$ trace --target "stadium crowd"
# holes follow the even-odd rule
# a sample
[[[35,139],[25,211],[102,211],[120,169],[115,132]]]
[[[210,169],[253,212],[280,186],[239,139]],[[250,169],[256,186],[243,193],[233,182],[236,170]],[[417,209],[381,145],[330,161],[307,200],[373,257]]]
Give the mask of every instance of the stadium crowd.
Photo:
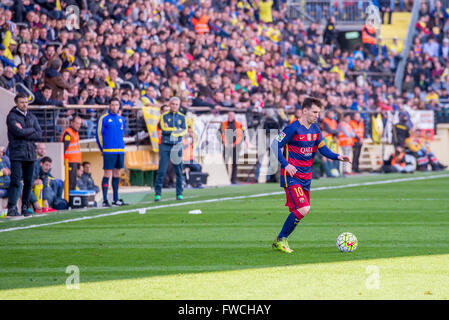
[[[407,98],[413,100],[412,104],[418,104],[419,108],[437,111],[438,121],[443,122],[449,122],[449,11],[448,7],[449,3],[447,0],[435,0],[437,1],[422,2],[419,13],[419,19],[417,23],[413,45],[408,57],[404,76],[403,89]]]
[[[222,110],[246,113],[248,127],[254,128],[269,124],[274,128],[280,129],[290,122],[289,115],[299,109],[306,95],[322,98],[325,109],[323,119],[328,118],[326,130],[329,144],[340,145],[347,153],[359,150],[364,138],[371,137],[370,116],[377,113],[386,121],[388,111],[398,111],[406,115],[408,110],[440,108],[438,103],[422,93],[437,87],[433,83],[421,88],[423,74],[428,79],[438,71],[443,78],[448,50],[439,50],[434,68],[425,68],[430,74],[416,71],[414,66],[430,56],[427,52],[433,41],[425,32],[430,28],[428,16],[439,23],[441,31],[439,39],[449,32],[447,19],[438,18],[438,10],[430,15],[423,14],[419,27],[425,25],[417,38],[431,42],[417,54],[418,41],[407,68],[403,94],[393,85],[394,73],[400,60],[402,46],[397,38],[387,44],[381,39],[358,46],[353,50],[343,50],[338,43],[334,17],[330,17],[324,30],[316,22],[306,25],[300,18],[289,18],[286,1],[256,0],[199,1],[155,0],[66,1],[62,0],[18,0],[0,7],[0,86],[8,90],[34,93],[34,105],[54,105],[59,107],[56,123],[58,139],[75,114],[82,118],[82,137],[94,138],[97,115],[93,108],[70,108],[71,105],[107,105],[113,97],[119,98],[122,104],[132,110],[123,110],[123,115],[128,121],[134,117],[141,106],[163,107],[174,95],[181,99],[181,108],[195,113],[208,112],[218,113]],[[438,95],[442,98],[449,88],[443,86],[441,81]],[[333,164],[323,164],[330,177]],[[410,89],[410,76],[415,81]],[[40,118],[41,127],[48,125]]]

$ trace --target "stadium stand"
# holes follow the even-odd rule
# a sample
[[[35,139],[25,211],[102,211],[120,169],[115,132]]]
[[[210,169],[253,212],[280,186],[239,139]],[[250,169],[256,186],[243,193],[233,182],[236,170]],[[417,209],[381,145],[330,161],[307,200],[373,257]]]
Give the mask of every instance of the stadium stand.
[[[94,134],[97,121],[112,97],[118,97],[122,103],[122,114],[126,120],[127,167],[137,176],[130,180],[144,182],[143,172],[156,170],[158,145],[157,122],[160,108],[173,96],[181,97],[181,109],[187,116],[196,135],[195,154],[201,149],[217,150],[210,140],[229,111],[235,111],[246,129],[244,155],[239,162],[238,181],[251,181],[260,165],[252,131],[263,128],[269,119],[275,118],[283,128],[307,94],[322,98],[327,111],[333,109],[339,122],[345,113],[360,112],[365,125],[363,145],[359,170],[377,170],[388,155],[382,143],[392,143],[392,125],[397,122],[400,112],[406,113],[410,121],[415,110],[428,110],[437,113],[436,122],[449,122],[448,108],[443,107],[443,101],[449,102],[448,45],[449,25],[447,0],[433,1],[430,8],[424,0],[417,27],[417,36],[404,73],[404,93],[394,86],[394,80],[401,57],[401,39],[378,39],[369,46],[342,46],[332,30],[353,25],[360,30],[368,17],[365,10],[371,1],[303,1],[304,6],[293,6],[291,1],[140,0],[62,1],[19,0],[0,6],[0,87],[12,92],[23,91],[29,93],[33,111],[38,117],[46,142],[57,142],[75,114],[84,119],[80,132],[83,161],[91,161],[94,176],[96,172]],[[404,1],[393,2],[392,9],[405,10]],[[443,80],[430,83],[425,80],[439,77]],[[218,184],[212,173],[209,182]],[[262,173],[258,182],[264,182],[266,178]],[[208,157],[199,155],[200,163]],[[326,20],[329,14],[336,18]]]

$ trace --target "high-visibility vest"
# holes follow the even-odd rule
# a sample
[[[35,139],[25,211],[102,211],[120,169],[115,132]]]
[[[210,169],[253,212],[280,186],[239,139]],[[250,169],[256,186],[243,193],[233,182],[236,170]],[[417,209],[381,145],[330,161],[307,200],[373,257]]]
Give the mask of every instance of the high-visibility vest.
[[[241,122],[235,121],[236,140],[236,141],[232,144],[236,145],[242,142],[243,138],[243,131]],[[228,128],[228,121],[225,121],[222,123],[224,131],[222,134],[222,138],[223,144],[226,144],[225,137],[225,133]]]
[[[81,163],[82,161],[82,157],[80,147],[80,138],[78,132],[74,130],[70,127],[68,127],[63,133],[61,138],[61,142],[64,142],[64,136],[65,136],[67,132],[71,137],[69,145],[67,149],[65,150],[64,155],[64,159],[67,159],[69,163]]]
[[[336,130],[338,125],[337,121],[333,119],[331,119],[327,117],[325,117],[322,121],[322,126],[321,130],[324,130],[324,124],[327,124],[332,130]],[[327,133],[325,137],[325,138],[333,135],[331,133]]]
[[[199,34],[203,34],[210,31],[208,24],[209,18],[209,17],[205,15],[201,15],[200,19],[193,18],[192,21],[192,23],[194,27],[195,32]]]
[[[362,42],[365,44],[373,44],[373,46],[376,42],[376,30],[374,26],[364,25],[363,29],[362,30]]]
[[[397,156],[394,154],[393,153],[393,157],[391,161],[391,165],[399,164],[401,167],[405,167],[406,163],[402,161],[405,156],[405,154],[406,153],[402,152]]]
[[[351,120],[350,123],[350,125],[353,129],[355,133],[359,139],[363,139],[364,133],[364,124],[363,120],[356,122],[355,120]]]
[[[339,145],[339,146],[343,147],[344,146],[353,146],[354,144],[354,139],[351,137],[347,137],[343,132],[343,130],[340,130],[338,135]],[[350,123],[342,122],[340,125],[345,128],[347,132],[349,132],[353,131],[352,127],[348,124]]]

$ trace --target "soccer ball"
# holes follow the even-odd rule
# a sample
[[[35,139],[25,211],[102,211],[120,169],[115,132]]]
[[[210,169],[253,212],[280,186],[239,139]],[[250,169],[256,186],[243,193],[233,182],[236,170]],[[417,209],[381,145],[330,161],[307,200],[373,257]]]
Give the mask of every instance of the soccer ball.
[[[344,232],[338,236],[336,243],[338,249],[342,252],[351,252],[355,251],[358,245],[358,241],[355,235],[349,232]]]

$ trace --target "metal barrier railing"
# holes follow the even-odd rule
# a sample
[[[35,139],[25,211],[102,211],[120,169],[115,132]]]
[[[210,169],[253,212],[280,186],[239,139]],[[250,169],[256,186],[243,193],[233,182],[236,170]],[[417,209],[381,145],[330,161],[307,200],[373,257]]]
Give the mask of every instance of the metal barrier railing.
[[[297,18],[306,19],[318,23],[325,24],[329,16],[334,16],[336,19],[336,24],[355,25],[362,25],[366,22],[367,15],[366,8],[372,4],[372,1],[340,0],[294,0],[287,2],[288,9],[287,11],[290,18]]]
[[[45,142],[55,142],[60,141],[62,133],[69,125],[71,116],[78,115],[83,119],[83,123],[79,133],[81,140],[96,139],[96,132],[97,122],[100,117],[108,108],[107,106],[93,105],[68,105],[67,107],[47,106],[40,106],[32,105],[28,108],[37,118],[43,132]],[[139,144],[138,132],[146,129],[145,122],[139,108],[122,107],[122,115],[125,119],[126,123],[125,137],[136,137],[136,143]]]
[[[29,97],[29,102],[31,105],[34,101],[35,99],[35,96],[33,92],[27,88],[24,84],[20,83],[16,83],[14,87],[15,94],[16,93],[21,91],[27,93]],[[21,89],[17,89],[18,86]]]

